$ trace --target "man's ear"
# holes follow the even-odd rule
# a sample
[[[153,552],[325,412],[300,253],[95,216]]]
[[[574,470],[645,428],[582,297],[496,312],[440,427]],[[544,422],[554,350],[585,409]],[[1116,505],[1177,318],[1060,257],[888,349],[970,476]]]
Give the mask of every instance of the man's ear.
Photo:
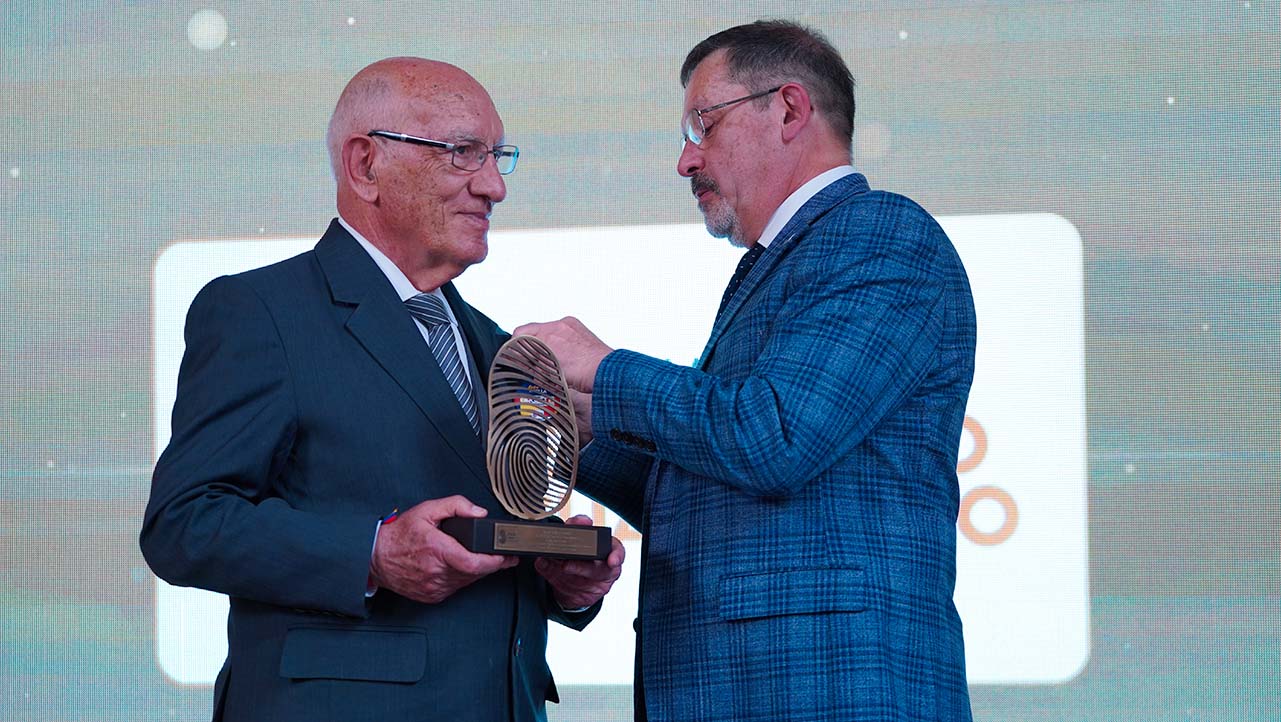
[[[781,137],[785,143],[794,140],[810,122],[814,111],[808,93],[803,86],[796,83],[786,83],[778,92],[783,102],[784,110]]]
[[[361,135],[353,135],[345,140],[342,149],[342,159],[341,172],[347,183],[361,200],[372,203],[378,198],[377,176],[373,166],[379,150],[373,138]]]

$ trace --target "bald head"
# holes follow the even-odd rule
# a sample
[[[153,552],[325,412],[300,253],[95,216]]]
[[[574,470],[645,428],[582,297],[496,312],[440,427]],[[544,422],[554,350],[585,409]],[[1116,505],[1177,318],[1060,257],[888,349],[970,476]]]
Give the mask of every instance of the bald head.
[[[504,127],[488,92],[470,75],[453,65],[419,58],[399,57],[378,61],[361,70],[350,81],[337,102],[326,137],[336,184],[336,207],[341,218],[401,269],[418,290],[435,289],[486,257],[490,213],[506,197],[506,186],[493,153],[485,153],[480,167],[461,167],[452,148],[435,146],[449,144],[466,149],[492,149],[504,142]],[[388,131],[403,137],[369,136],[372,130]]]
[[[395,57],[377,61],[360,70],[348,83],[337,102],[328,127],[327,145],[334,177],[341,178],[342,147],[345,140],[353,134],[362,135],[373,129],[389,129],[401,132],[413,122],[422,120],[421,116],[428,108],[478,93],[488,100],[488,95],[482,86],[465,71],[447,63],[412,57]]]

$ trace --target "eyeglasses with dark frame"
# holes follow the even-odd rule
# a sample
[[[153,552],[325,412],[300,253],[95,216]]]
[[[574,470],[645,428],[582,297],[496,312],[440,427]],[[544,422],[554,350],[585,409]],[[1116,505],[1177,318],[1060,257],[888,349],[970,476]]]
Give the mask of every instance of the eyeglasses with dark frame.
[[[380,137],[408,143],[438,148],[450,151],[451,164],[458,169],[466,171],[476,171],[483,167],[486,157],[492,155],[499,174],[504,175],[511,174],[515,169],[519,153],[518,147],[511,145],[498,145],[491,149],[483,143],[473,141],[461,143],[454,143],[424,138],[386,130],[370,130],[367,135],[371,137]]]
[[[747,101],[756,99],[779,91],[784,86],[780,85],[770,89],[724,102],[702,109],[692,109],[686,113],[682,121],[682,133],[684,140],[700,146],[707,134],[707,129],[702,118],[704,114]]]

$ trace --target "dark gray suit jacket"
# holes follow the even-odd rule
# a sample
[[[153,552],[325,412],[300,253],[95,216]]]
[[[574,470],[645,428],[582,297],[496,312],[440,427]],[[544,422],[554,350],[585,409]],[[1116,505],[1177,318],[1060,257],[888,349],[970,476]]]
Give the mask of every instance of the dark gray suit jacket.
[[[199,587],[230,595],[229,654],[216,685],[215,720],[334,721],[412,719],[543,720],[546,700],[557,696],[544,655],[548,615],[577,628],[585,625],[594,611],[573,618],[555,611],[545,584],[528,561],[469,586],[438,605],[419,604],[382,589],[370,600],[365,593],[376,520],[396,507],[404,510],[423,500],[460,493],[498,517],[509,518],[490,491],[481,440],[474,434],[424,340],[388,280],[358,243],[335,221],[313,251],[274,265],[213,281],[200,292],[189,312],[170,443],[157,464],[141,537],[142,552],[157,575],[173,584]],[[447,285],[443,288],[478,368],[485,373],[506,335]]]

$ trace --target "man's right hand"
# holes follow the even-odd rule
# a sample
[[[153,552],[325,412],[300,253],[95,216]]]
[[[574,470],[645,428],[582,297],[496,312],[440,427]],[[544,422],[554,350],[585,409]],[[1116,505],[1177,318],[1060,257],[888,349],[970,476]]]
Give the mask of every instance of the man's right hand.
[[[570,397],[575,416],[580,450],[593,440],[593,434],[591,422],[592,412],[592,396],[570,389]]]
[[[520,561],[515,557],[472,553],[463,548],[456,540],[438,529],[441,520],[454,516],[472,518],[484,517],[488,512],[460,495],[425,501],[398,515],[393,523],[382,523],[378,533],[371,565],[370,577],[373,583],[408,598],[425,603],[439,603],[460,589],[494,572],[514,566]]]

